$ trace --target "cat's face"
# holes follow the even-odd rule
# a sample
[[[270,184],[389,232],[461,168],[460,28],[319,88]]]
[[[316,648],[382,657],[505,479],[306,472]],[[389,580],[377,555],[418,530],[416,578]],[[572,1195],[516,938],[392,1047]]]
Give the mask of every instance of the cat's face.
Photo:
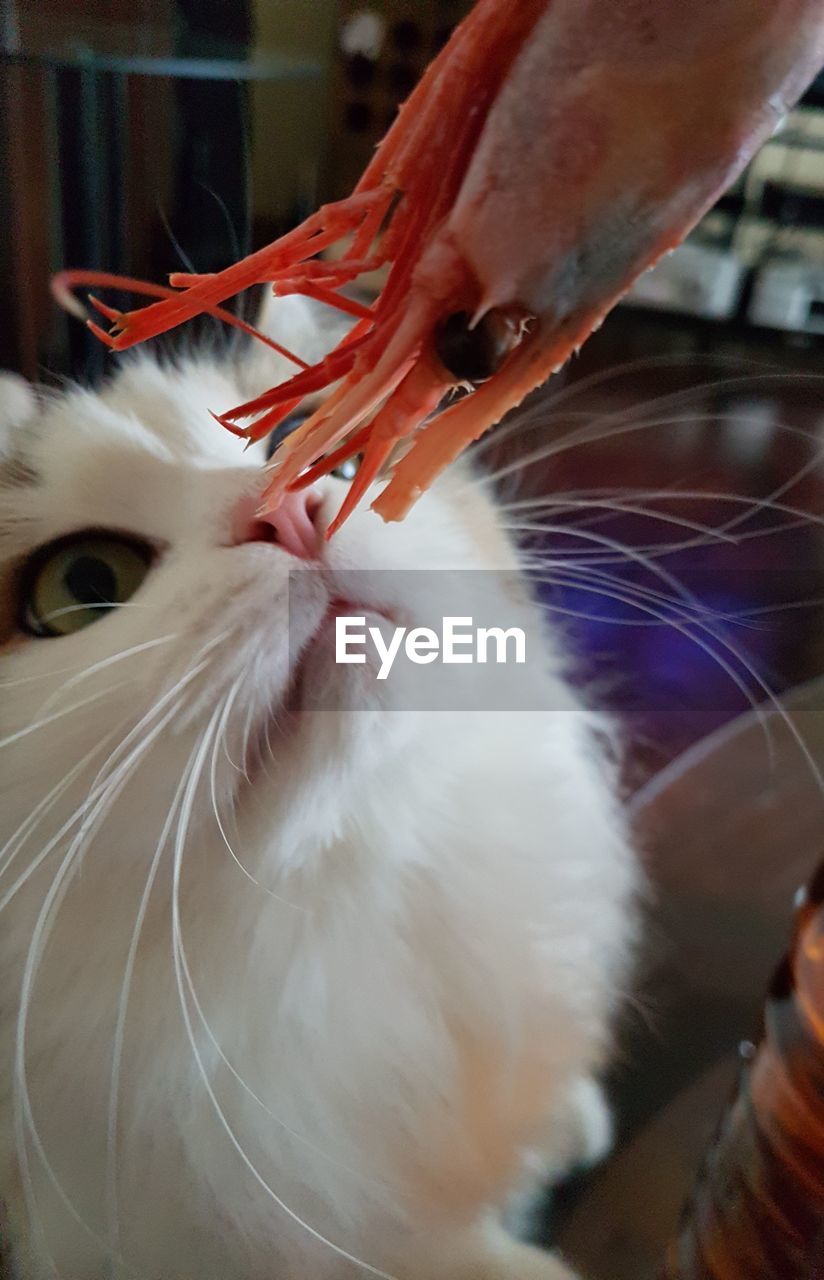
[[[117,820],[128,825],[169,810],[189,771],[202,779],[193,804],[211,816],[213,800],[244,827],[244,840],[263,847],[273,828],[330,840],[350,807],[397,753],[410,750],[420,763],[444,748],[444,717],[415,711],[375,679],[374,665],[340,666],[334,660],[334,616],[364,607],[370,623],[420,622],[428,575],[398,573],[357,576],[359,598],[353,599],[351,570],[513,569],[517,563],[487,496],[466,470],[454,474],[420,502],[404,524],[388,526],[363,506],[329,543],[321,537],[346,493],[346,479],[330,476],[316,485],[300,518],[312,528],[307,545],[261,539],[250,519],[265,478],[263,449],[247,450],[209,417],[237,402],[245,383],[228,368],[205,362],[170,371],[146,361],[128,366],[101,395],[77,390],[42,406],[7,407],[0,486],[0,572],[3,606],[0,657],[1,846],[15,843],[32,810],[51,803],[53,815],[91,800],[91,809],[119,768],[125,781]],[[85,600],[116,584],[124,603],[113,609],[84,608]],[[490,576],[477,575],[480,606],[489,607]]]

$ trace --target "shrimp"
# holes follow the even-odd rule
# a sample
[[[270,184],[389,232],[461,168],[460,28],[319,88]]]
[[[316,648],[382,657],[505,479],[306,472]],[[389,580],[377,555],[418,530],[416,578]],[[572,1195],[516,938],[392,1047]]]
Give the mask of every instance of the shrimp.
[[[815,0],[479,0],[410,96],[350,198],[324,207],[295,230],[223,271],[208,275],[172,275],[162,300],[128,313],[101,307],[113,329],[90,326],[111,348],[122,350],[204,313],[225,315],[221,303],[254,284],[268,284],[277,295],[298,293],[341,308],[353,316],[353,329],[326,359],[219,417],[224,426],[251,441],[266,435],[307,396],[332,388],[324,401],[276,450],[264,507],[276,508],[286,490],[310,482],[357,452],[363,460],[330,536],[378,479],[389,477],[372,506],[385,520],[401,520],[418,497],[463,450],[566,362],[643,271],[678,244],[771,133],[824,63],[824,2]],[[385,284],[372,306],[354,303],[340,291],[378,267],[387,269]],[[335,262],[319,257],[341,241],[347,246]]]

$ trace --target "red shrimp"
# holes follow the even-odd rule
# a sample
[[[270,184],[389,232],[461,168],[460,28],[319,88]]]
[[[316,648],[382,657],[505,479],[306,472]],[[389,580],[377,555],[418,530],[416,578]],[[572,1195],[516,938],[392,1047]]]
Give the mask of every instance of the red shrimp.
[[[108,345],[121,350],[203,313],[222,315],[222,303],[250,285],[266,283],[278,294],[297,292],[338,304],[358,320],[352,333],[326,360],[220,418],[227,427],[251,439],[267,432],[306,395],[338,384],[325,402],[281,444],[273,461],[266,505],[276,506],[284,491],[360,452],[361,470],[333,530],[380,475],[398,440],[407,440],[406,451],[372,506],[387,520],[400,519],[446,465],[565,362],[643,271],[679,243],[774,129],[824,63],[824,1],[817,0],[479,0],[402,109],[351,198],[323,208],[297,229],[224,271],[208,276],[173,276],[171,295],[140,310],[106,313],[113,322]],[[355,306],[338,292],[362,273],[388,267],[385,286],[372,307]],[[348,246],[337,262],[319,261],[317,255],[348,238]],[[439,413],[433,412],[456,387],[475,388]],[[454,357],[456,331],[462,330],[466,359]]]

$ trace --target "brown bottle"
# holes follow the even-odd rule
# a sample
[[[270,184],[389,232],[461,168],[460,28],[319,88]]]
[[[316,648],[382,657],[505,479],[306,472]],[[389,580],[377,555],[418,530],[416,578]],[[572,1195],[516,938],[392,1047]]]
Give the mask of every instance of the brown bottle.
[[[824,1280],[824,864],[800,904],[791,948],[771,984],[765,1012],[762,1037],[744,1069],[739,1089],[704,1164],[684,1220],[681,1235],[671,1248],[662,1280]]]

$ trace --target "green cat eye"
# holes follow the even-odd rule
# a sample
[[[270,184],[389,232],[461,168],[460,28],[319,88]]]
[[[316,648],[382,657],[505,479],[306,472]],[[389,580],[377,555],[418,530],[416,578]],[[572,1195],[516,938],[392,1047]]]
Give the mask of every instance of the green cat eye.
[[[361,459],[361,455],[355,455],[345,461],[331,472],[334,477],[346,481],[351,481],[357,473],[360,466]]]
[[[24,569],[20,598],[19,616],[21,628],[29,634],[39,637],[57,637],[72,634],[91,625],[134,596],[149,572],[153,551],[146,544],[120,535],[85,532],[49,544],[36,551]]]

